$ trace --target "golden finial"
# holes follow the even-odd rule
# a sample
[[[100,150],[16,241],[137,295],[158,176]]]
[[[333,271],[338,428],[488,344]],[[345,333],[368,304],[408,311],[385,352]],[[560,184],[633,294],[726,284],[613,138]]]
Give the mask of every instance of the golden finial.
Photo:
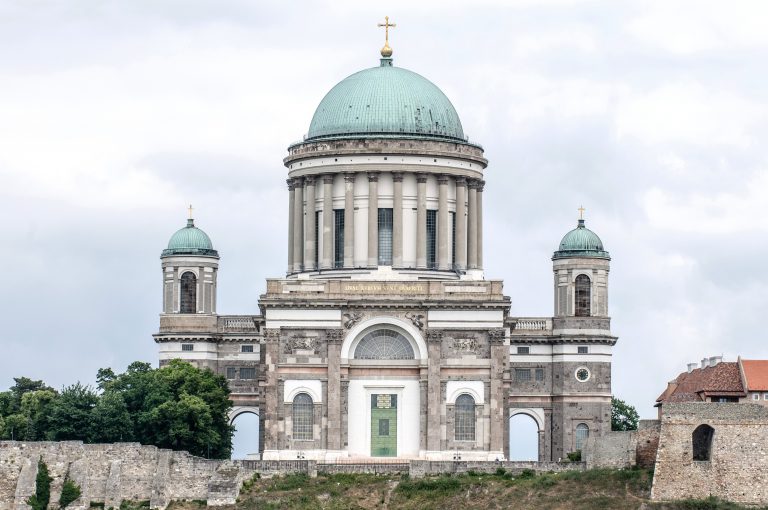
[[[583,214],[585,210],[585,208],[583,208],[583,205],[579,205],[581,206],[577,209],[579,212],[580,217],[578,218],[581,220],[585,219],[584,218]]]
[[[397,26],[394,23],[390,24],[389,21],[389,17],[385,16],[385,24],[378,23],[378,27],[385,27],[385,46],[381,49],[381,53],[382,57],[387,58],[391,57],[393,52],[392,48],[388,44],[388,30],[391,26],[393,28]]]
[[[191,204],[190,204],[188,208],[189,215],[189,219],[193,219],[193,208]]]

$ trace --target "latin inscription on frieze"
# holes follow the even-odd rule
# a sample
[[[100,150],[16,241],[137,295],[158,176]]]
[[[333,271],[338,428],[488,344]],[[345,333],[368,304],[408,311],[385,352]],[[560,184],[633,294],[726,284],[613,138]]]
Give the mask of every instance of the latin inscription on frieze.
[[[419,294],[425,294],[429,291],[427,284],[413,283],[351,283],[343,283],[341,287],[342,293],[353,294],[404,294],[408,295]]]

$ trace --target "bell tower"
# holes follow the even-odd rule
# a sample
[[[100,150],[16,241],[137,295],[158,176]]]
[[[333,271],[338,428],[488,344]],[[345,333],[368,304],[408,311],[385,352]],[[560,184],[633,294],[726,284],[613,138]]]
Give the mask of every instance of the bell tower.
[[[554,317],[608,317],[608,277],[610,266],[610,257],[608,252],[604,250],[602,242],[594,232],[586,228],[583,213],[584,209],[580,207],[580,217],[576,227],[565,235],[553,256],[554,288]]]
[[[163,314],[216,314],[216,299],[217,277],[219,256],[207,234],[195,226],[190,207],[190,216],[185,227],[174,233],[161,255],[161,261],[163,276]]]

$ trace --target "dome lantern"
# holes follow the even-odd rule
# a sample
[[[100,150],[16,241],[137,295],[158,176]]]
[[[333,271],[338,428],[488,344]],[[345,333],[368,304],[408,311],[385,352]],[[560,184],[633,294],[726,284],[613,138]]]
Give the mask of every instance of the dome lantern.
[[[576,257],[600,258],[610,260],[609,252],[605,251],[602,241],[599,236],[585,226],[585,220],[580,217],[576,228],[567,233],[562,239],[557,250],[553,255],[553,259]]]

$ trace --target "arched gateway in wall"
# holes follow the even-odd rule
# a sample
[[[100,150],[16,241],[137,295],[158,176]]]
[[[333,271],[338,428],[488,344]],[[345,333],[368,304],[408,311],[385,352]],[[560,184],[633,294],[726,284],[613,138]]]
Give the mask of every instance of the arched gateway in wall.
[[[609,427],[611,350],[616,338],[611,335],[607,301],[609,257],[597,235],[585,227],[583,218],[563,239],[553,257],[555,315],[538,318],[514,318],[501,280],[486,279],[483,267],[484,200],[486,160],[483,148],[466,136],[459,115],[446,95],[424,76],[396,66],[387,44],[377,65],[350,75],[331,89],[317,107],[305,137],[290,146],[283,162],[287,171],[287,268],[283,276],[267,280],[256,315],[228,316],[216,314],[218,255],[209,237],[192,222],[174,234],[162,254],[163,308],[157,340],[161,364],[179,357],[226,376],[235,405],[258,407],[264,459],[418,458],[440,460],[501,460],[509,447],[510,409],[530,409],[538,425],[540,460],[558,460],[583,442],[585,425],[596,436]],[[506,213],[516,214],[512,203]]]

